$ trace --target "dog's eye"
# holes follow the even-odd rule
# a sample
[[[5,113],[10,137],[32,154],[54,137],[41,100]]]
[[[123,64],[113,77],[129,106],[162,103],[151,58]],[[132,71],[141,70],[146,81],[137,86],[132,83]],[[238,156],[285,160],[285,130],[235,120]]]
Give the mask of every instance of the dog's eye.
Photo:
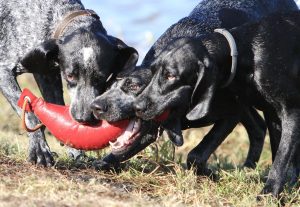
[[[69,82],[73,82],[77,79],[76,78],[73,74],[67,74],[66,77],[67,81]]]
[[[131,85],[130,83],[129,89],[132,91],[136,91],[140,89],[140,86],[138,84],[132,83]]]
[[[165,75],[165,78],[170,81],[172,81],[176,79],[176,75],[173,74],[169,72],[168,71]]]

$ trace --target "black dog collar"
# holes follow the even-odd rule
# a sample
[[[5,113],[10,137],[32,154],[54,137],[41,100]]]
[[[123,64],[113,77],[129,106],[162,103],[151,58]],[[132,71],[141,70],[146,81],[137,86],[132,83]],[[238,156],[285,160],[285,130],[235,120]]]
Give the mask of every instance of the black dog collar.
[[[93,10],[89,10],[87,9],[85,10],[75,11],[69,14],[65,17],[64,18],[57,27],[54,33],[53,34],[53,38],[55,39],[59,39],[59,38],[62,34],[64,30],[68,25],[68,24],[74,20],[74,18],[78,17],[79,16],[90,16],[95,18],[99,20],[100,18]]]
[[[229,44],[231,52],[232,60],[231,71],[229,79],[222,85],[222,88],[226,87],[231,83],[235,76],[236,72],[237,65],[237,61],[238,53],[236,43],[233,37],[230,32],[225,29],[215,29],[214,32],[222,34],[227,40]]]

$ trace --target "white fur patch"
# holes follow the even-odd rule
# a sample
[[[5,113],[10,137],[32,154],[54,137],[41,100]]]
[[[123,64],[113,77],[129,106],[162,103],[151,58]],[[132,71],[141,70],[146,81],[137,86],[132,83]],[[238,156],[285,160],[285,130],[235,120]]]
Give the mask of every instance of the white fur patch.
[[[94,51],[92,47],[86,47],[82,49],[84,62],[87,63],[92,56],[93,56],[94,52]]]
[[[70,88],[68,91],[70,99],[70,103],[69,112],[71,115],[71,110],[73,106],[74,100],[76,99],[77,95],[76,96],[77,92],[77,87],[73,88]]]
[[[77,88],[71,88],[68,90],[69,94],[71,103],[71,105],[74,99],[75,101],[76,96]]]

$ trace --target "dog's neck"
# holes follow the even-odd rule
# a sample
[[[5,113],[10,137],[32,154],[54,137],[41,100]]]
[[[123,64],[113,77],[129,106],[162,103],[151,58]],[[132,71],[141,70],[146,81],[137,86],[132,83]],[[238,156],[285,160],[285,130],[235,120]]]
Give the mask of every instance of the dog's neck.
[[[56,32],[58,28],[54,31],[53,31],[53,35],[52,37],[54,38],[54,36],[58,36],[59,37],[55,37],[55,38],[59,39],[63,39],[63,38],[68,36],[75,32],[80,28],[81,29],[91,30],[92,27],[93,29],[93,31],[106,35],[108,34],[102,25],[101,21],[99,19],[92,16],[86,15],[79,15],[75,17],[70,21],[70,22],[66,24],[65,29],[61,30],[59,34],[59,36],[57,35],[54,35],[54,32]]]
[[[227,39],[221,34],[217,33],[212,34],[208,35],[201,38],[203,44],[206,48],[213,60],[216,64],[218,68],[219,72],[219,85],[224,84],[228,79],[230,75],[231,71],[230,72],[232,62],[231,49]],[[249,63],[245,63],[245,59],[246,60],[252,59],[247,56],[252,52],[246,45],[251,45],[247,38],[252,35],[244,35],[244,31],[238,32],[234,30],[232,33],[236,43],[238,52],[239,54],[237,59],[238,61],[237,74],[243,65],[247,65]],[[245,50],[248,51],[249,52],[245,52]],[[239,34],[242,33],[243,35]]]
[[[48,22],[43,23],[48,26],[46,33],[46,39],[50,39],[58,26],[62,22],[66,16],[75,11],[85,10],[85,8],[82,4],[80,0],[62,0],[58,1],[50,0],[49,1],[43,2],[38,6],[42,8],[40,14],[33,14],[39,18],[43,19]],[[67,36],[79,28],[86,28],[91,26],[91,23],[100,33],[106,34],[106,31],[102,25],[100,21],[90,16],[78,16],[71,22],[68,25],[65,29],[61,37]],[[95,21],[99,21],[96,24]]]
[[[215,63],[219,70],[219,84],[222,85],[226,82],[230,75],[231,63],[232,58],[230,54],[230,47],[228,42],[225,37],[220,34],[213,33],[215,34],[213,34],[202,37],[202,43],[206,48],[210,56]]]
[[[102,24],[101,21],[94,17],[86,15],[79,15],[75,17],[67,24],[67,26],[66,27],[61,34],[62,38],[66,36],[67,36],[75,31],[79,28],[87,28],[91,27],[92,24],[94,28],[100,32],[100,33],[107,34],[107,33]],[[54,26],[53,32],[54,32],[58,25],[61,24],[70,13],[78,11],[85,10],[84,6],[82,5],[80,1],[75,1],[75,3],[71,4],[67,4],[63,7],[61,8],[61,12],[58,13],[61,14],[56,17],[58,18],[54,18],[54,22],[55,28]]]

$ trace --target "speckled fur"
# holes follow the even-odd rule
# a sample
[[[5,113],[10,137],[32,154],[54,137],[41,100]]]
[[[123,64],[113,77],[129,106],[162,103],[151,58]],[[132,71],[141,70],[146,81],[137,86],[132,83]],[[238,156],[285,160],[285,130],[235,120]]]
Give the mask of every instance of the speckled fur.
[[[64,105],[62,88],[61,73],[65,78],[68,77],[67,81],[68,89],[71,90],[75,98],[71,98],[71,105],[70,110],[73,118],[80,122],[95,122],[89,106],[94,98],[102,93],[105,87],[107,77],[112,73],[118,72],[115,68],[120,69],[126,64],[129,57],[137,52],[115,37],[109,36],[99,20],[90,16],[77,16],[66,28],[58,41],[51,38],[56,28],[66,15],[73,11],[84,10],[85,8],[79,0],[49,0],[45,1],[39,0],[14,0],[8,1],[4,0],[0,0],[0,90],[15,110],[20,116],[20,110],[16,104],[21,92],[20,88],[16,80],[16,76],[25,72],[32,72],[46,101]],[[43,165],[49,166],[53,164],[53,159],[42,130],[39,130],[33,133],[29,133],[30,140],[29,153],[29,161]],[[26,121],[31,127],[39,122],[33,114],[29,114]],[[90,48],[88,53],[83,54],[81,49],[85,47]]]

